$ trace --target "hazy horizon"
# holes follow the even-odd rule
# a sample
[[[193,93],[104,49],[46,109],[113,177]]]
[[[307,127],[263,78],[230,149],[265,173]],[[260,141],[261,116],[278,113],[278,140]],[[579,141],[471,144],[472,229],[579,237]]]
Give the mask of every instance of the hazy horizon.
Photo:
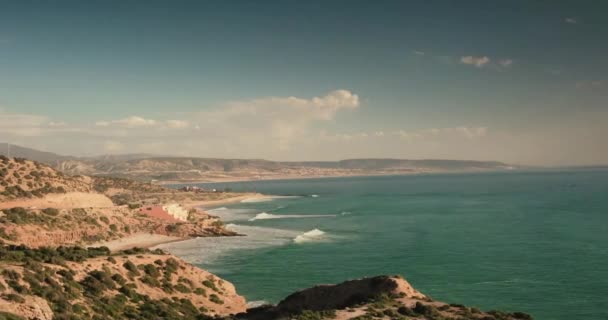
[[[484,2],[404,1],[369,2],[275,1],[256,3],[241,1],[218,2],[182,1],[172,6],[160,1],[138,2],[108,1],[98,2],[62,1],[32,5],[27,1],[7,1],[0,13],[0,141],[60,154],[80,156],[144,153],[172,156],[266,159],[277,161],[331,161],[356,158],[439,159],[495,161],[521,165],[548,166],[608,165],[608,149],[604,140],[608,133],[608,61],[608,23],[603,16],[608,4],[588,1],[566,3],[515,1]]]

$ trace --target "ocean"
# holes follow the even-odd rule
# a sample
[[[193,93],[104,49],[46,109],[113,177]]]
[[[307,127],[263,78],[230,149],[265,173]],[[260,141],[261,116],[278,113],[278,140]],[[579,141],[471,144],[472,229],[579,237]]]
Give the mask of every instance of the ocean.
[[[437,300],[474,306],[487,310],[524,311],[541,320],[564,319],[608,320],[608,170],[567,171],[411,175],[401,176],[359,177],[201,184],[202,187],[230,188],[236,191],[253,191],[280,196],[264,202],[247,201],[212,209],[211,213],[222,217],[230,227],[248,236],[229,238],[203,238],[163,245],[165,249],[234,283],[239,293],[254,302],[275,302],[297,290],[324,283],[336,283],[349,279],[382,274],[401,274],[417,289]]]

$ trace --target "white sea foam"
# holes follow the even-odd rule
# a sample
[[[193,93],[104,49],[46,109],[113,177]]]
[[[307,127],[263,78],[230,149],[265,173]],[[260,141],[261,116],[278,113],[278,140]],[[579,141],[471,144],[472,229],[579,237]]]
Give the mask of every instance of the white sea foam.
[[[339,214],[343,216],[346,215],[351,215],[352,213],[353,212],[344,211]]]
[[[242,203],[256,203],[273,201],[273,198],[271,197],[256,197],[252,198],[247,198],[240,201]]]
[[[248,220],[251,221],[262,220],[275,219],[279,219],[300,218],[319,218],[332,217],[336,217],[336,215],[304,215],[300,214],[280,215],[270,214],[266,212],[263,212],[258,214],[254,217]]]
[[[316,198],[320,196],[316,194],[312,194],[311,197]]]
[[[227,228],[245,236],[225,237],[204,237],[178,242],[163,244],[158,247],[168,251],[178,256],[191,263],[199,264],[203,263],[206,264],[211,263],[219,258],[229,255],[236,251],[244,251],[253,250],[261,248],[285,245],[293,242],[294,237],[298,235],[298,231],[252,226],[246,226],[235,224],[227,224]]]
[[[299,244],[309,242],[322,240],[326,238],[326,233],[323,231],[319,229],[315,229],[308,231],[297,236],[293,239],[294,242]]]
[[[206,212],[212,215],[220,217],[224,221],[229,221],[244,220],[249,219],[252,215],[256,213],[256,209],[242,209],[232,208],[220,207],[222,208],[217,208],[209,210],[206,210]]]
[[[257,300],[255,301],[248,301],[246,305],[248,309],[250,308],[254,308],[266,305],[270,304],[269,303],[269,302],[262,300]]]
[[[276,199],[283,199],[300,198],[300,196],[263,196],[261,197],[254,197],[241,200],[241,203],[254,203],[267,202],[272,201]]]

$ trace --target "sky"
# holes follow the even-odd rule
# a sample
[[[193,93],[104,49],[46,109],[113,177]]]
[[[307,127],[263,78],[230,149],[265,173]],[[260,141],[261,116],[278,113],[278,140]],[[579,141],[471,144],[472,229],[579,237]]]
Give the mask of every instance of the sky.
[[[149,153],[165,155],[282,160],[335,160],[351,158],[463,159],[504,161],[512,164],[557,166],[608,164],[608,18],[608,1],[353,1],[151,1],[12,1],[0,0],[0,141],[71,155]]]

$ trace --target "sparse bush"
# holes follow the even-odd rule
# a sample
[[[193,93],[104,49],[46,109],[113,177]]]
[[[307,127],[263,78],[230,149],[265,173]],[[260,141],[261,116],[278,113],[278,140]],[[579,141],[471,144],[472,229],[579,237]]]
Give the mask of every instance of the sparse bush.
[[[9,301],[15,302],[18,303],[24,303],[25,301],[25,299],[21,296],[17,294],[9,293],[11,294],[4,295],[3,298]]]
[[[215,294],[211,294],[209,297],[209,300],[214,303],[218,304],[222,304],[225,302],[219,298],[220,297]]]
[[[56,216],[61,212],[58,209],[54,208],[48,208],[41,210],[43,213],[51,216]]]

